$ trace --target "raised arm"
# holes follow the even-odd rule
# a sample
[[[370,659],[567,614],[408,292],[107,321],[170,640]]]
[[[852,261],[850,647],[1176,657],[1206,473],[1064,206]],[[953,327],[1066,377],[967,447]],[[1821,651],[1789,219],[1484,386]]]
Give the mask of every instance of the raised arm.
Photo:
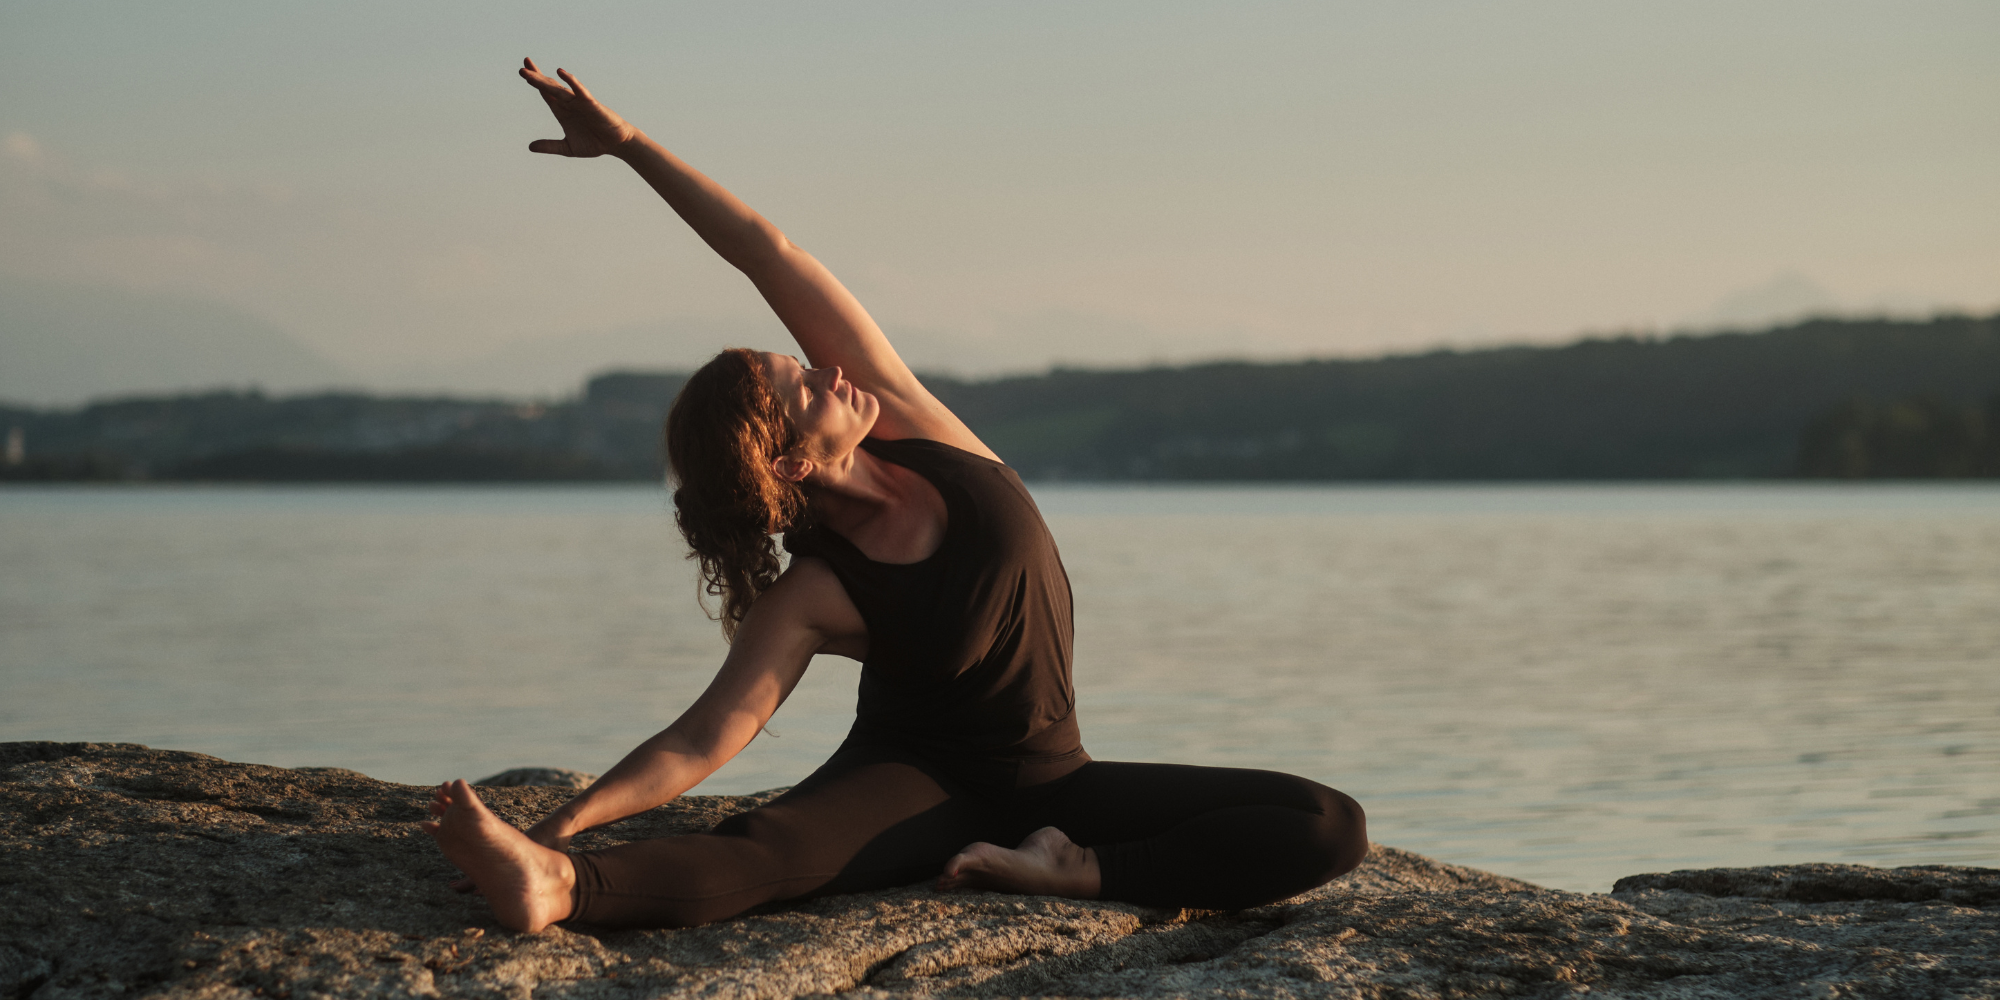
[[[811,367],[840,367],[845,378],[879,397],[878,437],[928,437],[983,454],[993,454],[919,382],[860,303],[817,259],[791,242],[779,229],[717,183],[693,168],[595,99],[573,75],[559,68],[557,80],[542,73],[527,59],[519,75],[537,88],[564,130],[564,139],[531,142],[530,151],[575,157],[614,156],[629,164],[715,252],[750,279],[803,350]]]

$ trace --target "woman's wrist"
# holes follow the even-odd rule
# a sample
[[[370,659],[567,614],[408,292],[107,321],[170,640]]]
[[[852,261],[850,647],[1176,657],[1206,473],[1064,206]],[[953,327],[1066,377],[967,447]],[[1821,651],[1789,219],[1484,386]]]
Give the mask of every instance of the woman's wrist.
[[[645,151],[648,147],[654,145],[648,136],[641,130],[634,127],[628,136],[607,146],[607,154],[629,162],[633,156]]]
[[[533,829],[562,837],[571,837],[587,828],[581,818],[566,805],[552,813],[536,824]]]

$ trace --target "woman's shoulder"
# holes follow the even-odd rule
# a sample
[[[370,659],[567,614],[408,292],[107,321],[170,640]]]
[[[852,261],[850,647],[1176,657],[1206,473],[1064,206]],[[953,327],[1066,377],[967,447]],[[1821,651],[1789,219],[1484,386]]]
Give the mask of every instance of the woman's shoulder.
[[[936,485],[952,512],[953,523],[956,529],[977,533],[999,530],[1004,526],[1032,526],[1038,531],[1047,531],[1026,483],[1016,471],[997,459],[932,439],[914,438],[879,440],[870,438],[862,445],[878,458],[915,471]]]
[[[743,625],[753,636],[765,629],[787,630],[806,628],[835,643],[854,637],[862,637],[861,650],[865,651],[866,625],[842,581],[829,563],[819,558],[803,557],[795,559],[770,587],[758,595],[751,614],[745,617]],[[855,656],[852,643],[822,647],[817,651]],[[739,631],[736,642],[742,644],[747,637]]]
[[[914,390],[901,392],[892,390],[881,393],[882,408],[872,433],[880,440],[925,440],[997,462],[999,458],[959,417],[918,383]]]
[[[985,466],[1008,468],[997,456],[990,453],[984,454],[942,441],[921,437],[884,438],[871,436],[861,442],[862,447],[879,456],[894,460],[899,456],[905,455],[930,457],[943,462],[968,462]],[[898,464],[909,464],[898,460]]]
[[[824,557],[827,553],[829,542],[826,536],[830,533],[817,524],[809,523],[792,527],[784,531],[780,537],[783,550],[796,557]]]

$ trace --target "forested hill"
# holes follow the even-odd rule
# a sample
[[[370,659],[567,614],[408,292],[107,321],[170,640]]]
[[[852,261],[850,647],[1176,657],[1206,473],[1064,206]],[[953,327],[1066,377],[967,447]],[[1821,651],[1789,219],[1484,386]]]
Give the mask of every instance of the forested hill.
[[[929,377],[926,383],[1029,479],[1579,479],[1846,476],[2000,475],[2000,317],[1944,317],[1926,321],[1814,321],[1759,333],[1589,340],[1564,346],[1451,351],[1367,360],[1216,364],[1123,371],[1074,371],[978,382]],[[659,422],[683,376],[630,372],[599,375],[577,399],[554,403],[347,395],[268,397],[249,392],[106,401],[66,412],[0,407],[0,433],[8,438],[0,479],[390,480],[485,481],[656,478],[661,470]]]
[[[1973,421],[2000,390],[2000,316],[1904,321],[1818,320],[1758,333],[1588,340],[1564,346],[1438,352],[1368,360],[1217,364],[1129,371],[1069,371],[984,382],[926,380],[996,451],[1029,478],[1128,479],[1582,479],[1784,476],[1798,472],[1802,435],[1809,423],[1858,398],[1881,402],[1927,396]]]

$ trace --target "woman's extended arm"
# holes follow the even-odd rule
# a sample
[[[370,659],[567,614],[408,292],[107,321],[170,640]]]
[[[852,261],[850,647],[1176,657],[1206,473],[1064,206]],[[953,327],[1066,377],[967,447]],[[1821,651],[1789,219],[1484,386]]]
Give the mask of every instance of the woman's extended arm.
[[[730,192],[683,161],[596,100],[573,75],[559,68],[560,81],[545,76],[527,59],[520,75],[538,89],[565,132],[564,139],[531,142],[531,151],[578,157],[612,155],[628,163],[719,256],[748,276],[807,355],[812,367],[839,366],[847,379],[878,396],[882,405],[880,423],[883,437],[925,436],[987,455],[992,453],[919,382],[860,303],[818,260],[792,243],[782,232]]]
[[[702,695],[671,725],[639,746],[580,794],[527,832],[533,839],[560,851],[576,833],[654,808],[692,788],[747,746],[800,680],[814,653],[845,652],[857,636],[865,637],[865,625],[830,568],[815,560],[800,560],[759,598],[741,625],[723,665]]]

